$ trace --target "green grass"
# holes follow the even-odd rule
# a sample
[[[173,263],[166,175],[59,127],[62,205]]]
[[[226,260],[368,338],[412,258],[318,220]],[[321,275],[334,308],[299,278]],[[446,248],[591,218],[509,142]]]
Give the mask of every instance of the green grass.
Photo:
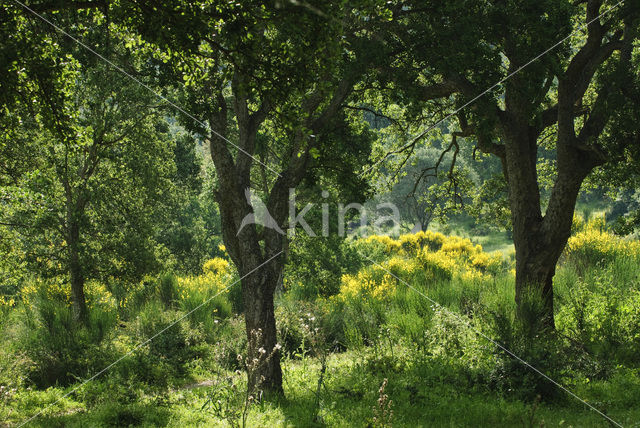
[[[318,359],[308,358],[303,361],[287,361],[284,365],[286,398],[261,403],[250,408],[248,426],[311,427],[315,426],[360,427],[370,426],[378,397],[378,390],[384,378],[389,379],[386,391],[392,401],[393,427],[489,427],[502,426],[523,427],[533,420],[536,426],[558,426],[597,427],[606,426],[603,418],[567,396],[559,398],[558,402],[527,403],[456,383],[442,373],[429,367],[410,364],[411,358],[404,364],[394,363],[388,356],[375,358],[366,353],[347,353],[332,355],[328,360],[324,384],[320,391],[319,407],[316,407],[316,395],[320,365]],[[29,425],[46,428],[63,427],[163,426],[170,427],[201,426],[229,426],[226,422],[219,419],[202,407],[206,401],[207,386],[190,389],[178,389],[155,395],[148,395],[143,392],[135,402],[124,404],[105,402],[89,409],[80,402],[67,398],[55,405]],[[3,408],[2,417],[7,423],[17,423],[61,396],[62,389],[53,388],[46,391],[23,391],[12,402],[12,409]],[[617,387],[640,388],[637,376],[631,385],[624,385],[624,378],[609,382],[580,387],[577,391],[594,403],[620,391],[611,391]],[[637,426],[640,419],[640,408],[618,408],[608,411],[611,417],[625,426]]]
[[[441,232],[447,235],[455,235],[468,238],[475,244],[480,244],[486,252],[500,251],[505,257],[510,257],[514,250],[513,240],[508,236],[507,232],[493,229],[488,229],[484,235],[476,235],[471,232],[475,222],[473,218],[462,215],[445,225],[442,225],[435,222],[428,229],[438,232]]]

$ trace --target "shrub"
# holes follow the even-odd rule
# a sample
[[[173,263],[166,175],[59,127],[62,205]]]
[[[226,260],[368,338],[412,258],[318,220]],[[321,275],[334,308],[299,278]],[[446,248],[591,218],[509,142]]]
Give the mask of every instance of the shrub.
[[[226,320],[220,321],[213,344],[212,350],[215,362],[222,367],[229,370],[237,370],[242,368],[238,359],[238,355],[246,356],[247,342],[244,319],[239,316],[235,316]]]
[[[640,345],[640,296],[637,280],[637,275],[640,270],[636,267],[636,284],[622,282],[620,276],[629,274],[625,271],[616,268],[618,263],[614,263],[609,267],[581,280],[564,272],[559,278],[558,282],[573,281],[569,286],[563,284],[567,294],[564,298],[564,304],[560,307],[556,318],[558,329],[568,336],[580,342],[590,354],[610,365],[617,363],[634,364],[640,362],[638,352]]]
[[[224,274],[229,272],[230,265],[228,261],[220,257],[216,257],[205,262],[203,266],[203,272],[205,275],[210,274],[216,275],[217,274]]]
[[[452,278],[456,262],[454,258],[440,251],[436,252],[426,251],[424,250],[419,254],[418,259],[425,271],[430,273],[434,279],[441,280],[449,280]]]
[[[544,309],[544,304],[540,295],[533,293],[523,295],[518,317],[516,315],[515,304],[511,302],[488,309],[486,318],[490,323],[489,335],[498,343],[523,360],[553,379],[562,379],[562,373],[570,368],[572,364],[568,361],[566,349],[556,335],[546,329],[541,314]],[[546,400],[561,398],[561,392],[551,383],[500,347],[490,345],[496,359],[495,364],[489,371],[488,385],[510,396],[512,395],[530,401],[539,395]]]
[[[341,282],[340,294],[337,297],[344,300],[365,299],[371,298],[379,300],[383,300],[392,297],[396,290],[396,286],[397,280],[390,274],[376,266],[367,270],[360,271],[355,275],[344,275]]]
[[[323,311],[323,317],[322,324],[325,330],[325,340],[332,348],[341,347],[352,349],[357,349],[364,345],[370,345],[377,342],[380,327],[385,324],[389,307],[383,301],[372,298],[361,298],[354,296],[345,298],[333,298],[328,301]]]
[[[328,349],[318,349],[328,347],[333,348],[332,343],[326,341],[327,337],[335,341],[335,335],[331,335],[323,308],[315,303],[294,301],[294,300],[284,298],[276,309],[276,316],[279,342],[282,346],[284,354],[293,357],[309,355],[315,356]]]
[[[491,358],[486,351],[486,342],[484,338],[479,337],[473,328],[470,320],[443,307],[436,307],[428,328],[425,332],[426,350],[429,355],[444,362],[450,366],[458,366],[470,372],[487,371],[492,365]]]
[[[339,290],[341,277],[345,274],[356,272],[363,264],[363,260],[359,257],[354,245],[338,236],[310,238],[304,237],[298,237],[292,243],[284,275],[284,287],[300,298],[306,300],[312,300],[319,296],[327,297],[337,294]]]
[[[619,259],[628,258],[636,261],[640,260],[640,242],[627,240],[618,237],[604,230],[604,218],[596,218],[586,223],[582,228],[569,239],[562,258],[564,262],[575,266],[582,275],[590,268],[596,266],[605,266]]]
[[[188,317],[192,326],[201,325],[208,334],[212,333],[215,328],[215,320],[228,318],[232,312],[232,304],[229,300],[226,290],[232,282],[228,268],[228,262],[219,258],[215,258],[206,263],[202,275],[196,276],[181,277],[177,279],[177,307],[186,313],[194,312]]]
[[[386,236],[371,236],[355,244],[360,250],[371,246],[376,251],[382,251],[385,256],[378,258],[379,264],[369,265],[356,273],[343,275],[340,282],[340,291],[337,298],[344,300],[356,298],[364,299],[368,298],[389,301],[399,298],[397,292],[405,289],[403,281],[411,282],[413,287],[432,288],[451,289],[448,285],[454,277],[467,284],[484,284],[486,279],[497,276],[504,268],[506,263],[501,253],[497,252],[490,254],[483,252],[481,245],[473,245],[470,240],[457,237],[449,237],[428,231],[404,235],[397,239]],[[454,290],[455,298],[460,297],[459,290]]]
[[[25,374],[28,383],[34,384],[40,388],[58,384],[66,385],[72,382],[78,377],[83,377],[107,362],[110,356],[105,341],[116,324],[117,320],[115,309],[101,306],[94,306],[89,315],[88,327],[75,322],[70,306],[65,302],[49,298],[44,289],[39,297],[30,300],[29,304],[18,307],[12,314],[11,326],[6,332],[8,340],[13,343],[13,353],[19,358],[29,360],[28,370]]]
[[[470,256],[475,253],[483,251],[481,245],[474,245],[469,239],[456,236],[447,237],[439,251],[446,253],[454,253],[451,255],[456,256],[463,255]]]
[[[124,337],[119,337],[117,346],[120,352],[125,353],[141,342],[153,338],[135,351],[132,357],[118,367],[118,371],[123,378],[134,378],[153,385],[166,386],[170,380],[186,374],[186,365],[193,359],[200,356],[198,352],[199,346],[204,343],[205,337],[201,329],[191,328],[187,319],[181,319],[183,314],[178,311],[165,310],[162,303],[155,301],[151,301],[142,308],[135,320],[128,324]]]
[[[174,307],[179,297],[178,290],[178,281],[175,275],[171,273],[165,273],[160,276],[158,283],[158,293],[160,300],[166,308],[170,308]]]

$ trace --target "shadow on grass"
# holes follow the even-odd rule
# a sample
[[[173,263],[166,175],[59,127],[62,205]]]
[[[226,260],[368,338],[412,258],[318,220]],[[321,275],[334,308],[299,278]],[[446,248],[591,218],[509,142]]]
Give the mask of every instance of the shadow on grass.
[[[139,403],[125,404],[108,403],[93,409],[89,412],[81,412],[51,416],[42,416],[28,426],[34,426],[50,428],[65,427],[114,427],[147,426],[161,427],[168,425],[170,414],[170,410],[153,403],[147,403],[143,404]]]

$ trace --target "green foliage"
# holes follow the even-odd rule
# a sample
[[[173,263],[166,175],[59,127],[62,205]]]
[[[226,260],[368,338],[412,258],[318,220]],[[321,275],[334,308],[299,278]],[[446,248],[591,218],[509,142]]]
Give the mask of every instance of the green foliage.
[[[11,324],[4,327],[10,344],[12,353],[29,364],[24,368],[25,383],[41,387],[45,387],[58,384],[67,385],[108,363],[113,354],[105,352],[104,343],[109,339],[117,320],[115,312],[107,308],[98,306],[91,312],[87,326],[83,326],[74,321],[71,310],[67,302],[49,298],[41,294],[29,305],[20,305],[11,315]]]
[[[178,281],[174,274],[169,273],[165,273],[160,276],[159,280],[158,289],[158,293],[160,300],[165,306],[166,308],[170,308],[175,307],[178,300]]]
[[[451,154],[445,151],[444,142],[436,140],[427,147],[419,148],[413,156],[412,160],[399,171],[393,171],[391,175],[400,177],[388,193],[384,193],[376,199],[382,202],[393,202],[400,210],[402,220],[412,225],[417,225],[425,231],[433,220],[437,220],[442,223],[446,223],[449,218],[461,212],[464,202],[469,203],[468,195],[472,187],[479,184],[477,174],[471,167],[470,156],[461,156],[454,162]]]
[[[316,297],[305,301],[293,293],[284,295],[277,304],[279,339],[283,349],[287,401],[279,404],[266,401],[250,408],[248,423],[278,425],[283,411],[300,423],[316,413],[326,423],[372,421],[382,379],[389,379],[385,391],[392,403],[394,425],[406,426],[423,423],[426,409],[432,421],[465,426],[488,426],[509,421],[515,427],[532,420],[548,423],[598,424],[593,413],[579,410],[552,384],[476,333],[481,332],[622,422],[636,414],[632,392],[640,387],[637,371],[639,318],[637,312],[637,265],[620,256],[607,265],[594,266],[581,277],[569,258],[560,269],[556,280],[558,333],[540,333],[541,329],[531,328],[539,319],[540,301],[533,295],[522,307],[529,322],[516,316],[511,275],[502,268],[480,280],[457,275],[436,279],[408,268],[428,247],[432,253],[445,249],[454,257],[467,257],[475,248],[456,238],[417,235],[395,240],[372,239],[353,243],[361,248],[385,247],[377,254],[390,261],[389,268],[443,306],[437,306],[410,288],[396,284],[396,293],[383,300],[373,297],[348,299]],[[49,417],[69,426],[90,420],[93,424],[132,423],[159,423],[168,419],[218,425],[227,416],[211,407],[199,410],[214,397],[219,409],[236,408],[225,387],[235,381],[241,391],[243,383],[238,357],[247,355],[243,319],[211,314],[218,303],[179,322],[120,362],[101,379],[85,385],[73,401],[63,401]],[[149,282],[150,290],[129,302],[131,320],[121,324],[111,315],[92,321],[91,333],[68,335],[70,313],[67,303],[34,305],[31,313],[21,306],[11,309],[4,323],[12,349],[0,353],[0,365],[27,377],[10,385],[19,388],[0,404],[0,413],[9,406],[26,416],[50,402],[56,393],[24,389],[42,375],[41,366],[59,377],[40,380],[55,384],[86,376],[132,350],[134,346],[170,325],[188,311],[182,292],[217,287],[215,278],[224,273],[224,263],[211,260],[200,279],[177,276],[178,301],[168,310],[159,298],[161,277]],[[218,379],[218,387],[179,389],[180,385],[193,379]],[[322,349],[329,350],[324,386],[316,394]],[[209,294],[195,294],[191,304],[203,303]],[[452,407],[465,406],[465,416],[452,411]],[[92,293],[106,293],[104,288],[92,287]],[[168,276],[164,280],[176,288],[176,282]],[[206,318],[219,320],[207,327]],[[353,275],[372,269],[363,266]],[[93,308],[93,316],[106,311]],[[93,297],[92,302],[111,301]],[[383,274],[371,278],[382,281]],[[92,411],[77,412],[85,407]]]
[[[375,179],[362,172],[376,138],[383,140],[374,150],[390,150],[424,127],[424,118],[455,110],[578,27],[584,15],[584,2],[549,0],[503,4],[478,0],[414,2],[196,2],[179,0],[148,7],[142,2],[111,2],[85,11],[56,1],[32,6],[160,93],[179,100],[181,129],[149,92],[14,5],[3,6],[0,16],[0,207],[0,420],[16,425],[53,403],[35,423],[43,426],[214,425],[238,420],[240,370],[248,368],[241,288],[235,282],[221,243],[220,182],[239,176],[231,187],[254,186],[267,198],[275,180],[257,161],[243,170],[244,155],[229,144],[215,171],[200,158],[202,141],[212,141],[212,129],[234,142],[242,140],[251,153],[288,179],[302,170],[300,202],[323,201],[314,192],[331,189],[331,200],[363,201],[379,178],[394,187],[382,200],[405,201],[404,220],[422,224],[456,214],[460,202],[473,202],[473,215],[509,228],[505,178],[496,159],[478,158],[470,146],[445,146],[435,138],[429,148],[414,146],[417,158],[401,169],[397,183],[392,170]],[[431,232],[345,241],[332,234],[325,239],[297,237],[291,244],[276,312],[285,370],[286,401],[258,403],[249,416],[249,425],[376,426],[392,421],[399,426],[484,426],[532,424],[590,426],[602,421],[563,400],[554,386],[481,336],[486,335],[627,425],[638,419],[640,327],[639,242],[610,235],[603,220],[576,221],[555,282],[557,332],[543,331],[540,296],[524,296],[516,318],[511,260],[487,252],[470,240]],[[597,65],[593,79],[585,72],[587,93],[568,105],[579,110],[574,121],[580,132],[601,127],[585,145],[598,144],[592,152],[621,161],[595,171],[593,180],[632,188],[637,168],[638,65],[637,46]],[[482,97],[435,133],[459,124],[465,139],[475,133],[477,148],[501,142],[498,122],[512,104],[523,106],[522,121],[533,131],[555,105],[562,72],[585,40],[579,33]],[[556,178],[555,126],[544,125],[548,131],[539,139],[537,177],[544,206]],[[624,39],[637,38],[636,7],[627,4],[602,19],[611,44],[624,24]],[[90,312],[86,325],[77,324],[71,313],[70,278],[81,276]],[[637,194],[627,190],[616,213],[623,216],[619,232],[630,232],[637,223]],[[424,177],[445,150],[455,150],[458,164]],[[103,375],[62,400],[65,389],[123,358]],[[435,101],[422,92],[432,84],[459,85]],[[219,379],[207,393],[192,382]],[[341,108],[325,117],[322,113],[335,101]],[[599,126],[590,120],[610,111]],[[451,153],[441,158],[443,166],[455,160]],[[401,156],[392,156],[392,167],[403,163]],[[463,194],[481,184],[473,198]],[[555,404],[535,401],[538,394]],[[396,104],[382,106],[388,95]],[[231,159],[233,168],[219,168]]]
[[[558,313],[557,318],[558,327],[566,334],[576,338],[589,353],[603,362],[604,366],[601,370],[611,369],[615,364],[637,364],[637,348],[640,343],[637,332],[640,324],[640,314],[638,310],[640,298],[637,278],[638,272],[637,263],[630,263],[623,260],[619,260],[604,268],[592,269],[582,273],[584,277],[577,276],[579,271],[572,267],[567,267],[558,278],[558,286],[566,292],[565,302]]]
[[[556,381],[562,378],[563,372],[562,365],[567,362],[565,345],[544,327],[544,304],[542,299],[538,294],[532,293],[522,295],[522,304],[518,307],[519,315],[515,315],[516,309],[513,304],[499,306],[495,308],[487,308],[488,314],[487,320],[492,324],[494,339],[506,349]],[[555,385],[535,372],[501,348],[494,348],[497,357],[495,364],[489,371],[489,380],[490,386],[499,390],[506,394],[514,394],[526,400],[531,400],[538,396],[551,401],[565,398]]]
[[[136,352],[133,358],[137,365],[128,367],[129,370],[135,370],[135,375],[145,382],[156,384],[165,384],[169,378],[185,374],[185,364],[194,357],[194,349],[186,345],[191,341],[195,344],[202,340],[197,331],[190,331],[187,326],[187,321],[174,324],[179,317],[179,313],[168,311],[158,302],[151,301],[141,309],[137,317],[128,328],[130,336],[137,341],[149,339],[164,329],[164,334],[158,336]]]
[[[284,278],[285,289],[302,300],[311,299],[317,296],[327,297],[337,294],[339,290],[340,278],[346,273],[356,271],[363,261],[358,257],[355,249],[348,241],[336,235],[326,237],[316,237],[298,236],[291,244]]]
[[[605,230],[605,217],[595,217],[586,222],[581,217],[575,216],[573,229],[574,233],[569,240],[563,255],[563,260],[568,264],[583,272],[595,266],[606,267],[612,263],[627,260],[631,262],[640,260],[640,246],[637,241],[622,239]]]

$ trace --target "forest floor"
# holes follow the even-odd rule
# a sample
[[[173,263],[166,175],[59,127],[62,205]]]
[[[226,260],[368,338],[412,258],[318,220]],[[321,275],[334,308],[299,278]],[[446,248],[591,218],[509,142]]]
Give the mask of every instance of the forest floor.
[[[348,352],[329,356],[323,381],[319,390],[318,383],[322,365],[318,358],[306,358],[300,361],[289,360],[284,363],[285,398],[266,399],[261,403],[251,405],[247,413],[246,427],[306,427],[325,426],[348,427],[390,426],[403,427],[534,427],[549,426],[576,427],[600,427],[611,426],[603,417],[571,397],[559,395],[555,401],[539,401],[525,402],[516,398],[471,388],[443,371],[432,371],[402,363],[403,358]],[[213,378],[160,392],[136,391],[137,400],[127,403],[107,400],[88,409],[85,403],[74,398],[64,398],[27,426],[47,427],[107,427],[140,426],[144,427],[241,426],[243,406],[241,401],[235,408],[216,410],[208,403],[212,388],[220,378],[220,374],[210,374]],[[46,391],[22,392],[10,409],[4,408],[1,414],[13,423],[26,420],[31,415],[63,395],[64,389],[52,388]],[[637,394],[640,390],[638,377],[628,391],[619,391],[626,385],[602,382],[583,387],[577,392],[602,408],[616,393]],[[632,408],[616,408],[606,413],[625,427],[640,426],[640,405]],[[374,423],[374,417],[381,414],[379,389],[385,379],[389,380],[383,393],[388,396],[390,414],[383,423]],[[239,376],[228,371],[223,377]]]

